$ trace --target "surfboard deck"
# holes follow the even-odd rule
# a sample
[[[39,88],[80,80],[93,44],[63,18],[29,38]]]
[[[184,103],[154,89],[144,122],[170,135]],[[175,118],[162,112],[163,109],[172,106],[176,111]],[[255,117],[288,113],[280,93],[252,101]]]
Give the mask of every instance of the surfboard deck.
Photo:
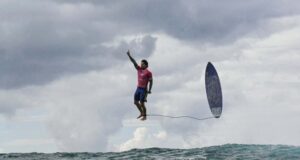
[[[211,111],[215,118],[219,118],[221,116],[222,112],[222,92],[221,85],[219,77],[215,68],[211,62],[208,62],[205,73],[205,85],[208,103]]]

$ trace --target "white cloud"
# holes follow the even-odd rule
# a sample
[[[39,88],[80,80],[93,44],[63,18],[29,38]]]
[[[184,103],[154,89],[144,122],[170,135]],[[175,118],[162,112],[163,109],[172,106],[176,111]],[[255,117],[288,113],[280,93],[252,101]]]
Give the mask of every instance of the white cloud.
[[[140,147],[144,148],[145,146],[145,139],[148,135],[147,134],[147,128],[143,127],[142,128],[138,128],[135,130],[133,138],[127,141],[123,144],[120,145],[120,151],[123,151],[128,150],[134,148],[142,148]]]
[[[129,85],[127,72],[122,67],[106,70],[102,72],[93,72],[86,74],[76,76],[58,81],[46,87],[43,92],[43,99],[44,97],[49,111],[49,126],[54,137],[59,144],[59,148],[64,151],[97,151],[106,149],[107,140],[110,135],[118,131],[122,124],[122,121],[127,112],[132,108]]]
[[[133,137],[125,142],[120,144],[120,145],[115,146],[117,152],[118,151],[124,151],[129,150],[135,148],[148,148],[152,147],[169,148],[179,148],[177,147],[183,148],[187,147],[187,146],[181,137],[169,135],[166,131],[160,131],[154,132],[150,129],[146,127],[137,127],[133,134]]]
[[[154,137],[160,140],[165,140],[167,137],[168,136],[166,132],[165,131],[162,131],[158,132],[158,133],[154,135]]]
[[[110,135],[118,131],[122,125],[122,121],[125,115],[130,111],[135,110],[132,99],[131,87],[135,85],[135,76],[129,77],[129,75],[134,74],[133,66],[128,63],[125,68],[123,64],[116,64],[115,67],[101,72],[96,71],[69,77],[65,77],[50,84],[45,86],[33,86],[20,89],[11,90],[5,94],[7,98],[3,98],[2,100],[12,104],[19,103],[11,107],[12,110],[18,112],[24,109],[29,113],[31,109],[33,115],[35,109],[39,108],[42,113],[46,113],[46,118],[37,116],[29,115],[15,114],[16,125],[20,125],[26,121],[36,121],[49,127],[50,134],[53,138],[59,150],[64,151],[102,151],[106,150],[107,140]],[[43,119],[43,122],[38,121]],[[131,68],[133,73],[129,68]]]

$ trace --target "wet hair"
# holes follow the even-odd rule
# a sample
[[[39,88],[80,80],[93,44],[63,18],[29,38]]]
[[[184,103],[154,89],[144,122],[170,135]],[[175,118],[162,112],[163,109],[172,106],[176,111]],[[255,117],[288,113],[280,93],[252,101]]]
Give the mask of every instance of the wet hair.
[[[144,59],[140,62],[143,62],[148,68],[148,61]]]

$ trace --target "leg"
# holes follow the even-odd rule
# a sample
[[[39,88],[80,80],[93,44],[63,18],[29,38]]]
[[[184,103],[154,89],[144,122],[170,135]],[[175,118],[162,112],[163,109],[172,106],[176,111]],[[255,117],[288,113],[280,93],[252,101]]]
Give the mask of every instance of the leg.
[[[135,93],[134,96],[134,103],[137,107],[140,112],[140,116],[136,117],[138,118],[142,117],[143,111],[141,106],[139,102],[140,98],[140,95],[141,93],[139,88],[137,88]]]
[[[135,101],[134,103],[137,107],[140,112],[140,116],[136,117],[138,118],[142,117],[143,113],[143,111],[141,105],[138,101]]]
[[[141,106],[143,113],[142,111],[143,118],[140,120],[146,120],[147,112],[146,114],[146,109],[145,102],[142,101],[140,104],[142,104],[139,106]]]

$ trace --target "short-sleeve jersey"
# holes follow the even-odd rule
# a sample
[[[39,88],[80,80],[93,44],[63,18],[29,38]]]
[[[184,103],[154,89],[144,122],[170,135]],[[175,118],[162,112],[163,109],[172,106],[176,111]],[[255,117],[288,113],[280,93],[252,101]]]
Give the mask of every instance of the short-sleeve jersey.
[[[138,87],[145,88],[147,88],[148,83],[151,78],[152,80],[152,74],[148,69],[144,69],[144,71],[139,65],[137,69],[138,79]]]

